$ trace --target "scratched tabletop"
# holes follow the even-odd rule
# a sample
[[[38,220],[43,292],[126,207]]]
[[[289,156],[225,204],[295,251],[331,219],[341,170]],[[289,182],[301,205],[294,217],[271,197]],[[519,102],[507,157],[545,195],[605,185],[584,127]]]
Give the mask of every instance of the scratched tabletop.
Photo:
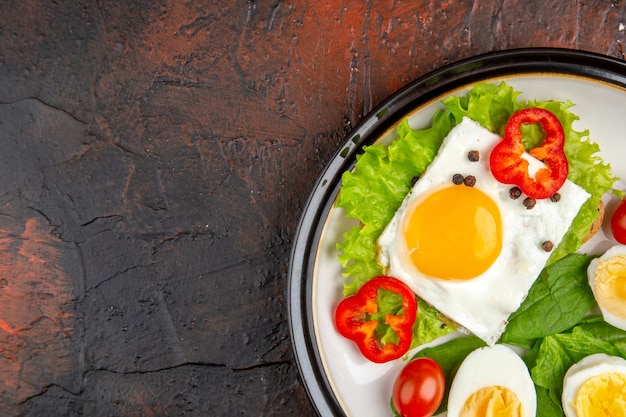
[[[621,0],[335,1],[292,0],[136,1],[21,1],[0,1],[0,416],[314,416],[316,411],[299,376],[290,340],[286,298],[290,250],[302,209],[319,173],[349,132],[373,107],[411,81],[455,61],[489,52],[523,47],[559,47],[589,51],[624,59],[626,4]]]

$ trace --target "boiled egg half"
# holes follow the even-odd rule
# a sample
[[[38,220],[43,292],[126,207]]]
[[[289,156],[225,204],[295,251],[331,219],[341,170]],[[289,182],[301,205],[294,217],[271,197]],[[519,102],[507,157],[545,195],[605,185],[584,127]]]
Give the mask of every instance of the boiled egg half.
[[[566,417],[614,417],[626,415],[626,362],[623,358],[604,354],[594,354],[584,358],[569,368],[564,377],[562,404]]]
[[[479,348],[468,355],[459,368],[451,385],[448,402],[448,417],[494,417],[498,416],[517,417],[535,417],[537,404],[535,387],[525,363],[516,353],[505,345],[498,344],[490,347]]]
[[[626,330],[626,246],[622,245],[617,245],[609,249],[601,256],[592,260],[588,268],[588,281],[604,319],[608,323],[622,330]]]
[[[436,157],[408,194],[378,240],[378,260],[387,274],[404,281],[414,292],[449,318],[492,345],[496,342],[506,325],[509,315],[518,308],[548,259],[552,247],[557,247],[583,203],[588,199],[589,194],[568,179],[559,192],[561,199],[557,202],[547,199],[533,201],[534,206],[529,209],[523,194],[514,200],[511,195],[511,185],[500,183],[492,176],[489,165],[489,152],[502,139],[469,118],[465,118],[445,138]],[[531,175],[544,164],[528,154],[523,155],[529,162]],[[472,179],[468,185],[465,180],[458,185],[453,181],[454,175]]]

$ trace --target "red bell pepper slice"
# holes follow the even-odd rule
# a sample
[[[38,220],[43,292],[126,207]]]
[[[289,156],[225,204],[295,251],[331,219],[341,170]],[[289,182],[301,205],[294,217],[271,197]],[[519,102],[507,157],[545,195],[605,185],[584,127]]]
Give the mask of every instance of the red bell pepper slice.
[[[492,174],[499,182],[518,186],[529,198],[542,199],[550,197],[558,191],[567,179],[568,171],[568,163],[564,150],[565,135],[561,123],[555,115],[547,110],[539,108],[528,108],[514,113],[509,120],[506,125],[503,139],[495,146],[490,155],[490,166]],[[540,123],[545,136],[541,145],[530,150],[531,155],[544,162],[545,166],[535,173],[534,178],[528,173],[528,161],[521,157],[525,150],[522,140],[522,133],[520,129],[523,124],[533,124]]]
[[[362,354],[371,361],[377,363],[382,363],[402,357],[410,347],[412,335],[412,328],[416,318],[417,310],[417,304],[415,295],[407,285],[392,277],[380,276],[372,279],[363,284],[357,293],[342,300],[337,307],[335,314],[335,324],[340,334],[356,343]],[[399,339],[397,344],[389,342],[383,344],[376,338],[375,331],[379,321],[369,317],[378,311],[377,296],[380,288],[402,295],[402,315],[387,314],[384,322],[394,330]]]

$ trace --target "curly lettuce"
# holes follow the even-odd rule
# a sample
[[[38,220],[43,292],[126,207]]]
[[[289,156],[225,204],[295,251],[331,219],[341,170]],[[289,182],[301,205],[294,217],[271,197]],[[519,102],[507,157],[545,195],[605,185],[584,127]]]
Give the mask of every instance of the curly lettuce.
[[[518,101],[519,92],[503,82],[499,84],[483,83],[476,84],[466,95],[449,97],[442,101],[444,108],[436,112],[429,127],[414,129],[409,126],[407,118],[403,120],[396,129],[398,136],[390,145],[376,144],[364,147],[352,171],[345,172],[342,177],[342,184],[336,205],[345,209],[346,216],[359,221],[360,226],[354,227],[344,235],[344,240],[338,244],[339,258],[344,270],[344,297],[353,294],[369,279],[382,273],[382,268],[378,263],[376,241],[410,190],[413,180],[422,175],[437,153],[444,138],[466,116],[476,121],[488,130],[502,135],[506,123],[514,112],[524,108],[541,107],[552,111],[560,120],[566,136],[565,149],[570,168],[568,178],[589,192],[591,196],[581,209],[560,245],[553,251],[549,264],[578,249],[592,224],[598,215],[597,206],[602,195],[611,190],[617,178],[611,173],[610,165],[604,163],[597,154],[599,147],[588,139],[589,131],[576,131],[572,125],[579,117],[569,110],[574,105],[570,102],[548,101]],[[428,342],[450,331],[450,327],[443,324],[435,313],[418,315],[413,346]],[[525,145],[529,149],[541,141],[542,135],[531,127],[524,134]]]

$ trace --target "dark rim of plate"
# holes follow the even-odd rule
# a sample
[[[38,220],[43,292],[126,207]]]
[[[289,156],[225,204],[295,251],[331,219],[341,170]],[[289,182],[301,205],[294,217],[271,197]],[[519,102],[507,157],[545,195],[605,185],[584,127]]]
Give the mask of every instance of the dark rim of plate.
[[[317,249],[324,224],[338,193],[342,173],[352,168],[363,145],[371,144],[406,115],[417,108],[456,89],[478,82],[494,78],[516,75],[549,74],[576,76],[604,82],[626,89],[626,62],[596,53],[561,48],[530,48],[494,52],[459,61],[432,72],[412,82],[388,98],[359,122],[335,152],[319,176],[305,205],[294,239],[288,271],[288,317],[292,344],[300,376],[311,402],[320,416],[345,416],[324,371],[314,333],[312,301],[312,279]]]

